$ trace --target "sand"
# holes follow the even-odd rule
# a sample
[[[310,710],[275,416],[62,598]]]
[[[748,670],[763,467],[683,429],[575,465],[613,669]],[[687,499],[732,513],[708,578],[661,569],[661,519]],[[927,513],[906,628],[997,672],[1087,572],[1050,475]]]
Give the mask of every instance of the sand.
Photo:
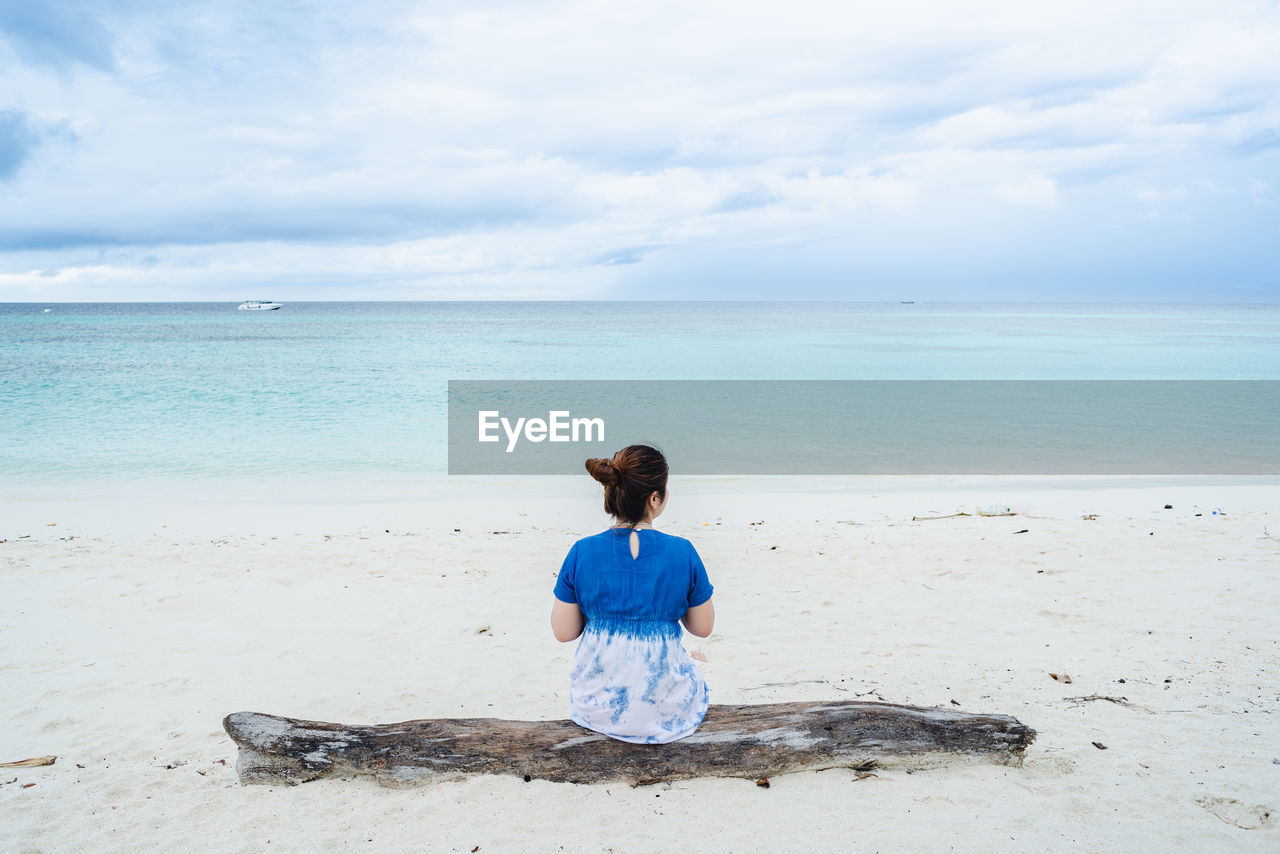
[[[992,479],[677,479],[660,529],[693,539],[716,584],[717,631],[686,645],[705,654],[714,703],[863,698],[1015,715],[1040,731],[1021,768],[952,763],[920,771],[885,770],[860,780],[846,769],[779,776],[767,790],[745,780],[709,779],[652,787],[580,786],[484,776],[411,789],[385,789],[365,780],[322,780],[299,786],[241,786],[221,718],[241,709],[357,724],[450,716],[564,718],[571,645],[556,644],[547,625],[551,590],[560,561],[574,539],[605,527],[595,487],[585,478],[435,480],[395,495],[292,496],[183,488],[127,495],[5,494],[0,520],[0,721],[0,762],[55,753],[54,766],[0,769],[1,850],[10,851],[654,851],[948,851],[1130,850],[1269,851],[1280,849],[1280,517],[1280,484],[1274,480]],[[1009,507],[1018,515],[914,520],[991,506]]]

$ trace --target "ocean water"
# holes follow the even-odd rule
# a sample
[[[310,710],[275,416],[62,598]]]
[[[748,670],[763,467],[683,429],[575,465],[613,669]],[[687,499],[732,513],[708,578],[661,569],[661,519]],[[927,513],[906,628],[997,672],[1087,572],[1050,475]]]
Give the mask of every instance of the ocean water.
[[[723,379],[1017,379],[1280,380],[1280,306],[819,303],[487,302],[288,303],[280,312],[239,312],[233,303],[113,304],[0,304],[0,485],[19,488],[162,479],[191,483],[233,478],[327,481],[339,477],[406,478],[445,472],[448,380]]]

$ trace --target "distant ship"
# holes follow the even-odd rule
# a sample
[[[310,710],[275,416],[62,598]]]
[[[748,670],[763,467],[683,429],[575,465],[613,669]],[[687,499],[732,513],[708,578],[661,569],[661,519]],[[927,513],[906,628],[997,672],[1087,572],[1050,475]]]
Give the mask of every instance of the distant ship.
[[[277,310],[281,308],[283,304],[270,301],[250,300],[246,300],[239,305],[238,309],[246,311],[262,311]]]
[[[900,304],[913,304],[916,302],[913,300],[900,300]]]

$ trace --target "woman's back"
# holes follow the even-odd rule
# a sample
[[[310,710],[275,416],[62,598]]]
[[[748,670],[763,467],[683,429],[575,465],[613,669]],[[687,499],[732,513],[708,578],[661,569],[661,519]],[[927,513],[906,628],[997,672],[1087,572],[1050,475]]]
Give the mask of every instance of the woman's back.
[[[567,556],[555,592],[558,599],[577,602],[588,620],[606,618],[678,622],[691,605],[698,605],[710,598],[711,588],[701,561],[690,541],[651,529],[613,528],[576,542]],[[637,554],[633,557],[629,534],[638,538]],[[573,599],[566,599],[561,593],[571,594]],[[578,572],[578,566],[586,567],[586,571]]]
[[[554,591],[557,600],[578,605],[586,620],[571,674],[570,701],[572,719],[578,724],[617,739],[643,743],[665,743],[692,733],[705,717],[710,692],[681,642],[680,620],[689,609],[709,601],[713,590],[700,558],[689,541],[649,529],[634,531],[639,540],[638,555],[633,558],[629,541],[630,529],[612,529],[576,542],[566,558]]]

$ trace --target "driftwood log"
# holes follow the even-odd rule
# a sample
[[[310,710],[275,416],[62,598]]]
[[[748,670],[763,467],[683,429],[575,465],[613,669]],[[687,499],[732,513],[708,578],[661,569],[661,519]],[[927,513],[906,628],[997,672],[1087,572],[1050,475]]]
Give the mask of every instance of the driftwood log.
[[[224,728],[239,747],[237,770],[242,783],[300,783],[327,776],[370,776],[385,786],[409,785],[475,774],[506,774],[531,779],[579,783],[623,781],[636,785],[699,777],[732,777],[756,779],[793,771],[894,765],[918,768],[957,757],[1017,766],[1037,733],[1012,717],[880,703],[851,701],[711,706],[702,726],[691,736],[666,745],[638,745],[613,740],[566,721],[508,721],[482,718],[416,720],[397,724],[353,726],[294,719],[250,712],[233,713],[224,719]]]

